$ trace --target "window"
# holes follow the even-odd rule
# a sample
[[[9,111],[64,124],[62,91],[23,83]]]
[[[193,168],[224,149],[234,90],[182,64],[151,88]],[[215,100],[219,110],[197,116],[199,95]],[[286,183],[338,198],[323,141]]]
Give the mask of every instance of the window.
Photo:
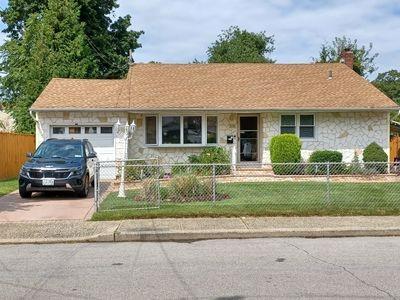
[[[69,127],[69,134],[80,134],[81,132],[81,127]]]
[[[299,134],[300,138],[314,138],[314,115],[300,115],[300,121]]]
[[[53,127],[52,130],[53,134],[65,134],[65,127]]]
[[[163,116],[162,119],[162,144],[180,144],[180,142],[181,132],[180,134],[181,126],[180,117],[178,116]]]
[[[200,116],[184,116],[183,119],[184,144],[202,144],[202,117]]]
[[[296,116],[294,115],[281,115],[281,134],[295,134],[296,132]]]
[[[313,114],[301,114],[299,115],[281,115],[281,134],[285,133],[296,134],[301,138],[315,138],[315,118]]]
[[[85,127],[85,134],[96,134],[97,132],[97,127]]]
[[[207,144],[213,144],[217,143],[217,125],[218,121],[217,116],[207,116]]]
[[[146,130],[145,135],[145,143],[151,145],[157,144],[157,121],[156,116],[149,116],[145,117],[145,126]]]
[[[104,126],[100,128],[100,133],[103,134],[112,134],[113,131],[113,127],[111,126]]]

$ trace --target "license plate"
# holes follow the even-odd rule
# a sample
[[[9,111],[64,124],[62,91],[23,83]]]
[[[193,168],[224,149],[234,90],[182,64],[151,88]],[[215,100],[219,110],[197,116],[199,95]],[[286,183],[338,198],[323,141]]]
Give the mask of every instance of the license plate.
[[[45,178],[43,179],[42,180],[42,185],[45,186],[54,186],[54,179],[49,178]]]

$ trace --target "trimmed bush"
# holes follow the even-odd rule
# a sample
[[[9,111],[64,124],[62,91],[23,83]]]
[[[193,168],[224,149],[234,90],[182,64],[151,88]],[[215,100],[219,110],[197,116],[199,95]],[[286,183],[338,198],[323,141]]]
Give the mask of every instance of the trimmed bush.
[[[307,167],[307,174],[323,175],[327,174],[327,167],[326,163],[335,163],[330,166],[330,174],[340,174],[344,173],[345,169],[342,164],[336,164],[342,162],[343,157],[342,153],[338,151],[328,150],[317,150],[312,153],[309,159],[309,163],[313,163],[314,164]],[[324,163],[322,164],[316,164],[318,163]]]
[[[370,144],[364,149],[363,156],[363,161],[366,162],[386,162],[388,161],[388,157],[382,147],[377,144],[377,143],[374,142]]]
[[[387,166],[381,163],[387,163],[388,161],[388,156],[385,152],[381,146],[380,146],[375,142],[373,142],[366,147],[363,152],[363,161],[372,164],[366,164],[365,166],[370,172],[375,173],[386,173]],[[375,162],[378,164],[373,164],[371,163]]]
[[[140,160],[140,161],[129,162],[128,161],[126,166],[125,167],[125,180],[129,182],[131,181],[142,180],[146,178],[152,177],[153,178],[161,178],[164,176],[165,172],[163,168],[150,165],[145,161],[144,160]],[[122,166],[119,172],[119,177],[122,170]],[[134,166],[130,165],[127,164],[134,164]]]
[[[301,141],[296,135],[292,134],[282,134],[273,137],[270,142],[269,148],[271,157],[271,161],[273,164],[273,169],[274,173],[278,175],[288,174],[292,174],[297,173],[297,165],[274,165],[274,164],[279,163],[299,163],[301,160]]]

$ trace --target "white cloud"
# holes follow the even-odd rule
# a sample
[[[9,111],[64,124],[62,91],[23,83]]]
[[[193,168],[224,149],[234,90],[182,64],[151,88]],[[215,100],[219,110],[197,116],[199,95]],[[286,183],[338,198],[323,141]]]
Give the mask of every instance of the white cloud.
[[[269,34],[274,34],[276,41],[276,50],[272,57],[281,63],[309,62],[313,56],[317,56],[321,43],[332,40],[335,36],[344,35],[353,38],[357,38],[361,44],[373,43],[375,51],[380,53],[377,63],[381,72],[391,68],[400,68],[400,44],[395,38],[400,35],[400,11],[396,11],[395,1],[383,0],[330,1],[306,0],[301,1],[289,0],[271,0],[267,1],[259,0],[199,0],[195,1],[177,0],[162,1],[158,0],[120,0],[119,14],[131,14],[133,18],[134,28],[144,30],[146,34],[141,37],[143,48],[136,51],[135,56],[135,61],[146,62],[152,60],[164,62],[189,62],[196,58],[206,60],[206,50],[210,43],[214,41],[219,33],[231,25],[236,25],[252,31],[265,31]]]

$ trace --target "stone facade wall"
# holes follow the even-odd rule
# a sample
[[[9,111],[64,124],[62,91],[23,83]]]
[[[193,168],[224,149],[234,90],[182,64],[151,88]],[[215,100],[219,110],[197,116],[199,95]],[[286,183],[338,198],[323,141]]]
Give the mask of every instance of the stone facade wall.
[[[362,158],[362,151],[370,142],[376,142],[380,145],[389,153],[389,123],[388,112],[347,112],[329,113],[315,113],[315,138],[310,140],[302,139],[302,158],[307,160],[312,151],[326,149],[342,151],[344,160],[349,162],[353,159],[355,150]],[[144,114],[129,114],[125,112],[37,112],[38,120],[36,134],[37,146],[44,140],[50,137],[50,125],[84,125],[88,124],[99,125],[114,125],[119,118],[122,123],[134,120],[137,126],[134,136],[129,142],[128,157],[141,159],[158,158],[160,163],[169,163],[186,162],[189,155],[200,153],[203,147],[176,147],[146,146],[144,138]],[[280,133],[280,113],[258,113],[260,126],[259,139],[260,162],[270,163],[270,155],[268,150],[270,138]],[[209,112],[208,115],[218,115],[218,145],[224,147],[230,154],[234,162],[237,155],[237,144],[227,144],[226,135],[238,135],[238,113],[223,113]],[[124,140],[115,138],[116,159],[123,157]]]
[[[362,156],[362,151],[369,143],[376,142],[389,154],[389,117],[387,112],[327,112],[325,113],[315,113],[315,139],[302,139],[302,159],[307,160],[311,153],[316,150],[337,150],[342,152],[344,162],[351,162],[354,157],[355,150],[361,160]],[[263,156],[263,162],[266,163],[270,162],[270,154],[268,150],[270,138],[280,133],[280,113],[267,113],[264,117],[262,123],[263,137],[262,142],[264,151]]]

